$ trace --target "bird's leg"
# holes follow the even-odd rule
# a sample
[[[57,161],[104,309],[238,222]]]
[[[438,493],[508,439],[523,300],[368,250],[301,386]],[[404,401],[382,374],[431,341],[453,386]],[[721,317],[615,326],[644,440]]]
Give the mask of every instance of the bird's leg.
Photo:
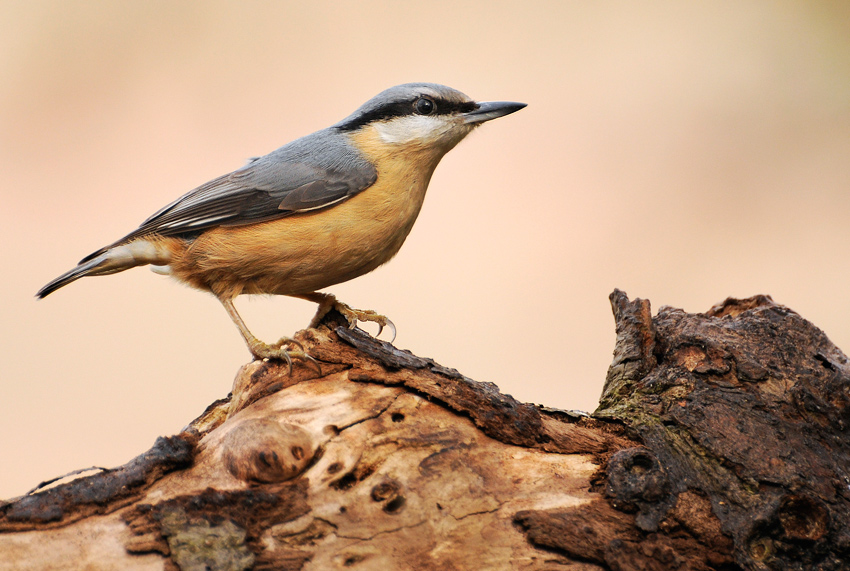
[[[287,362],[290,374],[292,370],[292,358],[299,358],[310,362],[317,366],[321,375],[321,370],[317,362],[305,352],[301,343],[294,339],[283,336],[278,342],[270,345],[261,341],[250,332],[236,309],[232,298],[226,298],[220,297],[219,299],[230,317],[239,330],[254,359],[279,359]]]
[[[356,327],[358,321],[378,323],[379,328],[376,337],[380,335],[384,327],[388,327],[392,333],[391,343],[395,340],[396,334],[396,328],[392,322],[385,316],[371,310],[360,310],[354,309],[342,302],[338,301],[334,295],[320,292],[314,292],[307,294],[302,294],[293,296],[320,304],[317,311],[310,324],[309,327],[313,328],[318,326],[321,321],[331,309],[334,309],[346,318],[351,328]]]

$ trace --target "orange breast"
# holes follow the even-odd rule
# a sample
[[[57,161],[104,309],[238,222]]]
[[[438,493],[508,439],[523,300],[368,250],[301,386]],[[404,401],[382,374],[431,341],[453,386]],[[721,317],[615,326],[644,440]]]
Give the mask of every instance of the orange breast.
[[[172,250],[171,268],[173,276],[191,285],[229,298],[244,293],[299,294],[312,292],[362,275],[389,261],[398,251],[410,231],[421,208],[427,187],[435,167],[444,153],[434,149],[408,148],[389,149],[379,141],[377,133],[368,129],[356,135],[355,142],[377,169],[378,177],[374,185],[346,201],[323,210],[298,214],[277,220],[240,227],[221,227],[205,232],[185,249]]]

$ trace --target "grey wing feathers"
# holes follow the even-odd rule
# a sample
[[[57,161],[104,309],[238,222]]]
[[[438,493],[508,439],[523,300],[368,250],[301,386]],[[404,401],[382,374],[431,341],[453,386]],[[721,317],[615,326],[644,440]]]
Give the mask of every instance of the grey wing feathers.
[[[180,236],[219,226],[237,226],[275,219],[296,213],[327,207],[349,198],[371,186],[377,178],[376,169],[338,134],[324,130],[295,141],[267,155],[252,160],[242,168],[206,183],[159,210],[143,222],[140,227],[109,247],[152,233],[167,236]],[[107,247],[84,258],[83,263],[103,252]]]

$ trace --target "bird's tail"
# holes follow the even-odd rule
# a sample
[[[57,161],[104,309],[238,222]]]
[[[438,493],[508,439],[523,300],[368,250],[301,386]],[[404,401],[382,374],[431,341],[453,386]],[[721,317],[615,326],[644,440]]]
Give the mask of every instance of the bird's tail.
[[[137,266],[150,264],[165,265],[169,263],[169,252],[159,244],[145,239],[141,239],[130,243],[116,246],[97,252],[85,258],[74,268],[51,281],[39,290],[36,294],[36,298],[43,298],[60,288],[86,276],[92,276],[107,275],[120,272]]]

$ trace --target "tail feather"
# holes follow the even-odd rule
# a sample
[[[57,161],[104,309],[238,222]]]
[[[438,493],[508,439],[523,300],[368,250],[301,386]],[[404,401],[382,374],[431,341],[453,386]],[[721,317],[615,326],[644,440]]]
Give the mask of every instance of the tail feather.
[[[138,240],[138,241],[114,247],[96,253],[86,258],[76,267],[56,278],[43,287],[36,293],[36,297],[41,299],[60,288],[86,276],[96,276],[117,273],[137,266],[150,264],[165,265],[169,263],[168,251],[154,243],[146,240]]]
[[[40,299],[45,297],[56,290],[77,280],[91,273],[103,262],[102,255],[76,267],[53,280],[43,287],[36,293],[36,297]]]

